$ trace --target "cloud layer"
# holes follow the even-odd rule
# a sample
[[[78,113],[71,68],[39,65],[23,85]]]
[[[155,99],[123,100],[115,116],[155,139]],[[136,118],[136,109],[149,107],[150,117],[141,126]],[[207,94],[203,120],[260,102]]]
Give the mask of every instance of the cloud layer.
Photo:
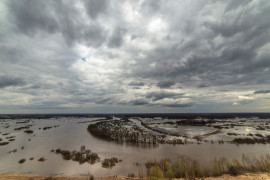
[[[0,6],[0,113],[93,113],[178,112],[267,112],[270,101],[269,85],[270,81],[270,2],[266,0],[258,1],[246,0],[214,1],[210,0],[202,1],[189,0],[177,1],[150,0],[144,1],[75,0],[59,1],[24,0],[2,0]]]

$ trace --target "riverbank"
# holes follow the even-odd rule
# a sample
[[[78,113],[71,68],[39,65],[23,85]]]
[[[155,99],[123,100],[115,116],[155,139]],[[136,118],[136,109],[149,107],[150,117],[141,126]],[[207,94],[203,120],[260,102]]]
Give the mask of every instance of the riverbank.
[[[42,176],[34,175],[14,174],[0,174],[0,179],[3,180],[88,180],[91,178],[89,177],[56,177]],[[226,174],[219,177],[212,177],[204,178],[204,180],[258,180],[256,179],[265,180],[270,180],[270,173],[248,173],[241,175],[237,176],[233,176],[229,175]],[[141,178],[131,178],[119,176],[120,177],[105,177],[95,178],[95,180],[138,180]],[[143,178],[141,179],[147,180],[147,178]],[[181,179],[177,179],[177,180],[181,180],[184,178],[179,178]]]

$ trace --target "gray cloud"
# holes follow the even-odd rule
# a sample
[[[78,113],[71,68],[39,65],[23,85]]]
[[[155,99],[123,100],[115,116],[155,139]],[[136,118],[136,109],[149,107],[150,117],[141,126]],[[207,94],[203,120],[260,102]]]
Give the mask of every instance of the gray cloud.
[[[2,77],[4,76],[0,77],[0,88],[3,88],[11,86],[22,86],[26,84],[24,80],[22,78],[16,77],[4,77],[6,76]]]
[[[246,105],[251,103],[255,101],[253,100],[241,100],[237,102],[238,104],[242,105]]]
[[[182,104],[166,104],[162,105],[165,106],[177,108],[186,108],[194,106],[194,104],[190,103],[184,103]]]
[[[144,82],[134,81],[130,83],[129,82],[129,86],[144,86],[146,84]]]
[[[19,31],[20,31],[29,35],[32,35],[32,33],[38,30],[46,31],[50,33],[57,31],[59,27],[57,22],[52,13],[50,10],[50,8],[46,2],[37,0],[24,0],[19,2],[14,0],[8,1],[8,3],[10,12],[12,12],[12,19],[19,29]]]
[[[100,98],[96,100],[95,103],[100,104],[108,104],[114,100],[111,98]],[[90,102],[91,102],[91,101],[90,100]]]
[[[101,0],[57,1],[23,0],[18,2],[14,0],[5,0],[0,2],[0,87],[1,105],[0,114],[5,111],[12,112],[12,107],[18,109],[29,108],[34,111],[41,108],[62,109],[58,112],[64,112],[66,108],[75,112],[79,112],[91,110],[101,112],[134,112],[144,111],[155,112],[165,111],[178,113],[177,108],[183,108],[187,112],[201,111],[210,112],[220,111],[221,106],[223,111],[238,111],[239,105],[231,109],[231,104],[247,105],[241,111],[254,111],[268,103],[269,99],[256,98],[255,94],[265,94],[269,93],[267,85],[270,84],[270,63],[269,59],[270,25],[269,17],[270,7],[270,2],[266,0],[258,1],[241,0],[219,1],[197,1],[193,0],[173,1],[128,1],[124,2]],[[249,92],[254,92],[253,96],[248,96]]]
[[[17,28],[19,32],[24,33],[30,36],[33,36],[33,34],[42,32],[51,33],[61,33],[64,38],[69,45],[74,45],[74,43],[82,43],[91,46],[99,46],[104,43],[106,39],[105,30],[97,23],[83,23],[81,19],[81,11],[70,5],[74,3],[73,1],[50,1],[46,2],[39,0],[24,0],[18,3],[17,1],[12,0],[7,3],[9,8],[10,14],[12,21]],[[103,4],[106,4],[105,1],[86,1],[87,4],[93,4],[90,9],[93,8],[95,12],[91,13],[92,15],[97,14],[100,9],[99,6]]]
[[[110,1],[104,0],[84,0],[85,7],[89,16],[94,19],[98,17],[99,14],[105,13],[109,5]]]
[[[247,5],[253,1],[251,0],[237,0],[239,1],[230,0],[228,4],[225,9],[225,11],[235,10],[242,6]]]
[[[257,53],[260,48],[267,44],[270,38],[269,33],[269,27],[270,23],[266,19],[268,12],[270,8],[269,3],[243,9],[237,15],[227,14],[221,14],[221,18],[210,22],[202,18],[202,22],[198,22],[198,26],[208,24],[205,30],[200,32],[191,32],[189,40],[185,40],[179,47],[179,42],[163,47],[158,47],[153,51],[148,52],[144,59],[146,65],[156,61],[156,65],[145,70],[139,66],[134,67],[134,74],[146,78],[152,78],[161,81],[169,78],[174,82],[188,85],[211,84],[216,86],[220,86],[236,84],[255,84],[266,83],[254,80],[263,77],[269,83],[265,78],[270,76],[264,69],[270,65],[269,61]],[[214,39],[220,35],[223,37],[218,44]],[[254,13],[249,12],[257,8],[262,11]],[[254,24],[255,20],[258,23]],[[222,17],[228,17],[228,19]]]
[[[202,83],[197,86],[198,88],[202,88],[209,87],[211,85],[204,83]]]
[[[108,46],[112,48],[120,47],[122,45],[123,41],[124,33],[125,35],[126,31],[124,28],[119,28],[119,27],[115,29],[114,30],[114,31],[109,39]]]
[[[171,86],[175,85],[175,82],[171,81],[165,81],[167,80],[158,82],[157,86],[161,88],[170,88]]]
[[[146,105],[149,103],[145,100],[141,99],[136,99],[138,100],[133,100],[129,102],[131,105],[136,105],[134,106],[141,105]]]
[[[255,91],[254,94],[266,94],[270,93],[270,90],[257,90],[259,91]]]
[[[178,98],[183,96],[184,94],[185,93],[180,93],[164,92],[149,92],[151,93],[147,93],[145,97],[149,99],[152,99],[152,101],[156,101],[167,98]]]

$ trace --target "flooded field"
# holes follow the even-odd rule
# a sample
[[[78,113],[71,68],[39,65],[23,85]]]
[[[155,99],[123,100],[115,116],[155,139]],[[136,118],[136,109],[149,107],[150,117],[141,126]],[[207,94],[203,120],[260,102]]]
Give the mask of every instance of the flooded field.
[[[145,163],[150,160],[159,160],[165,158],[175,159],[180,155],[186,155],[197,161],[203,166],[210,166],[214,158],[225,157],[229,159],[235,158],[240,159],[243,153],[247,155],[259,157],[270,152],[270,118],[258,116],[210,117],[195,115],[191,117],[170,117],[162,116],[148,117],[132,115],[125,116],[121,115],[102,116],[97,117],[85,116],[80,116],[18,117],[2,116],[0,120],[0,173],[19,173],[49,175],[83,176],[90,173],[96,176],[126,175],[132,173],[137,175],[139,171],[145,171]],[[116,158],[117,162],[110,164],[112,158]]]

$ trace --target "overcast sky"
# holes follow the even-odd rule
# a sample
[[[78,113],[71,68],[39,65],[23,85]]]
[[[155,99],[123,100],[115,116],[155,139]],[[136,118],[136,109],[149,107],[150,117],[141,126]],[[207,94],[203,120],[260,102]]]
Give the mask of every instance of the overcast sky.
[[[98,0],[73,0],[0,0],[0,113],[106,113],[207,112],[270,112],[270,0],[178,0],[148,0],[144,1]]]

